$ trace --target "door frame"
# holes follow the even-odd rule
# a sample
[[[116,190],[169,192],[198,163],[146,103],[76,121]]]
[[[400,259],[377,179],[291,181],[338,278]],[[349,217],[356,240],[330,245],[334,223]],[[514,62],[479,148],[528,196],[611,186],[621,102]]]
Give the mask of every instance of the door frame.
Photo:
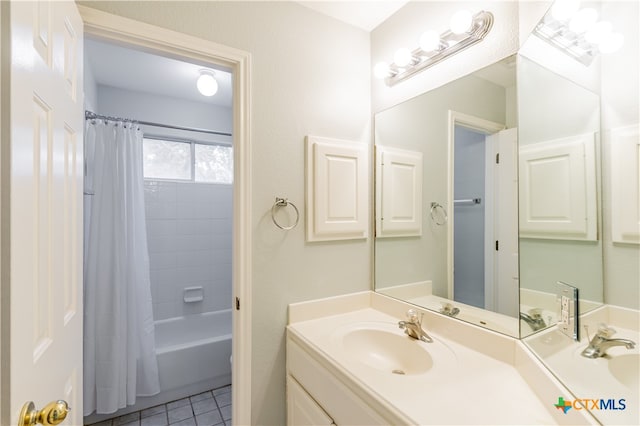
[[[252,239],[251,224],[251,133],[250,129],[251,89],[250,81],[251,55],[247,52],[171,30],[78,5],[79,11],[84,23],[84,34],[114,42],[118,42],[173,56],[209,63],[230,68],[233,74],[233,136],[234,158],[233,211],[233,303],[237,307],[233,310],[232,369],[232,416],[234,424],[251,424],[251,310],[252,306],[251,291],[251,243]]]
[[[454,184],[455,136],[455,126],[460,126],[485,135],[491,135],[507,128],[504,124],[494,122],[470,115],[458,112],[453,110],[448,110],[448,133],[447,137],[448,149],[447,178],[447,195],[448,193],[447,206],[448,217],[447,224],[447,296],[449,300],[454,300],[454,279],[453,275],[454,249],[453,243],[454,221]],[[485,158],[489,151],[488,147],[485,152]],[[493,275],[492,268],[489,272]],[[485,219],[485,226],[488,220]]]

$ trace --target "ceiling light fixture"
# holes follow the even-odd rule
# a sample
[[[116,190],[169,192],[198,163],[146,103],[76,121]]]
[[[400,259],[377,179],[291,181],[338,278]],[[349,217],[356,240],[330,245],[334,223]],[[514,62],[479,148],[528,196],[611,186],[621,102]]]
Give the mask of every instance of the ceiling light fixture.
[[[599,53],[612,53],[620,49],[624,42],[624,35],[614,32],[612,25],[609,21],[598,21],[598,12],[592,8],[585,8],[579,9],[579,2],[574,0],[556,0],[551,9],[532,32],[537,36],[584,65],[589,67]]]
[[[475,44],[484,39],[492,27],[493,23],[493,16],[490,12],[482,11],[474,15],[467,11],[460,11],[453,15],[450,24],[452,28],[440,34],[432,30],[425,31],[419,38],[419,47],[411,51],[407,48],[398,49],[394,55],[394,60],[391,64],[384,62],[379,62],[374,68],[374,74],[376,78],[385,80],[387,86],[392,86]]]
[[[200,70],[200,75],[197,81],[197,87],[200,93],[204,96],[210,97],[216,94],[218,90],[218,84],[214,76],[215,75],[213,71],[205,69]]]

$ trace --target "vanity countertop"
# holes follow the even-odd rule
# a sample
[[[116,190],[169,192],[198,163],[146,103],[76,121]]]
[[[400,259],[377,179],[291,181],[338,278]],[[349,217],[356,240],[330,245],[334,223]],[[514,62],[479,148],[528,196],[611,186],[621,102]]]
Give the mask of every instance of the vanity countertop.
[[[516,347],[519,342],[512,338],[513,355],[506,356],[507,362],[476,349],[463,344],[447,336],[440,327],[429,329],[429,321],[425,319],[425,329],[433,339],[433,344],[410,339],[398,327],[398,322],[401,318],[370,306],[359,306],[355,309],[346,309],[346,305],[340,309],[328,311],[325,317],[316,306],[309,307],[310,316],[290,314],[289,336],[308,351],[314,351],[347,381],[359,387],[378,403],[390,410],[395,411],[394,416],[406,419],[411,424],[557,424],[563,420],[557,415],[554,405],[559,395],[549,395],[549,400],[541,400],[524,378],[516,366]],[[416,345],[422,345],[431,357],[432,365],[426,371],[413,374],[395,374],[372,367],[357,357],[340,341],[346,330],[370,327],[396,333]],[[477,333],[488,333],[487,345],[491,345],[497,334],[477,328]],[[592,423],[592,419],[580,417],[580,423]],[[460,327],[461,322],[457,321],[451,330]],[[508,336],[499,336],[504,341]]]

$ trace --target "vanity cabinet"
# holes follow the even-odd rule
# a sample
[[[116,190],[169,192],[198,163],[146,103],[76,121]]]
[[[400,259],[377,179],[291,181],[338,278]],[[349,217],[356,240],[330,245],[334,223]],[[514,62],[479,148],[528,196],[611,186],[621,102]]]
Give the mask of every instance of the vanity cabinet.
[[[292,376],[287,375],[287,420],[288,425],[319,425],[335,425],[332,419],[323,409],[305,390]]]
[[[406,419],[401,419],[386,411],[384,407],[372,400],[368,402],[366,393],[362,392],[360,387],[351,381],[331,363],[313,353],[314,351],[304,348],[307,344],[288,330],[286,347],[287,353],[287,422],[288,426],[313,425],[365,425],[369,426],[397,424],[407,424]]]

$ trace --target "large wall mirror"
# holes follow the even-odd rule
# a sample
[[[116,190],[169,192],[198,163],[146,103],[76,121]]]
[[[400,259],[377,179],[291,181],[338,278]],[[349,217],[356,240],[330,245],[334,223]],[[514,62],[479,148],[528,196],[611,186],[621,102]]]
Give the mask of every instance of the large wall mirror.
[[[375,285],[377,291],[514,336],[518,336],[517,217],[517,131],[516,75],[518,58],[513,56],[377,114],[375,120],[376,194]]]
[[[603,265],[602,168],[600,76],[600,59],[596,57],[590,66],[569,58],[535,33],[526,41],[520,53],[381,112],[375,115],[376,201],[375,290],[512,336],[525,336],[556,324],[558,317],[559,282],[578,287],[581,314],[603,304]]]
[[[598,20],[610,22],[613,31],[625,36],[622,51],[607,55],[608,45],[582,58],[579,48],[569,55],[553,44],[543,32],[557,25],[549,12],[523,45],[518,54],[375,114],[376,201],[375,284],[376,291],[512,336],[520,337],[576,396],[607,394],[617,398],[638,401],[637,369],[640,350],[621,347],[613,349],[612,356],[594,361],[585,369],[580,353],[591,339],[581,325],[592,325],[591,334],[596,334],[598,322],[607,322],[618,330],[618,336],[639,342],[638,325],[640,266],[640,139],[638,131],[639,103],[639,39],[637,21],[640,5],[636,2],[582,2],[581,6],[596,9]],[[567,285],[578,289],[580,327],[578,343],[558,331],[560,295]],[[623,417],[596,413],[599,423],[615,423]],[[599,379],[583,380],[586,370]]]

